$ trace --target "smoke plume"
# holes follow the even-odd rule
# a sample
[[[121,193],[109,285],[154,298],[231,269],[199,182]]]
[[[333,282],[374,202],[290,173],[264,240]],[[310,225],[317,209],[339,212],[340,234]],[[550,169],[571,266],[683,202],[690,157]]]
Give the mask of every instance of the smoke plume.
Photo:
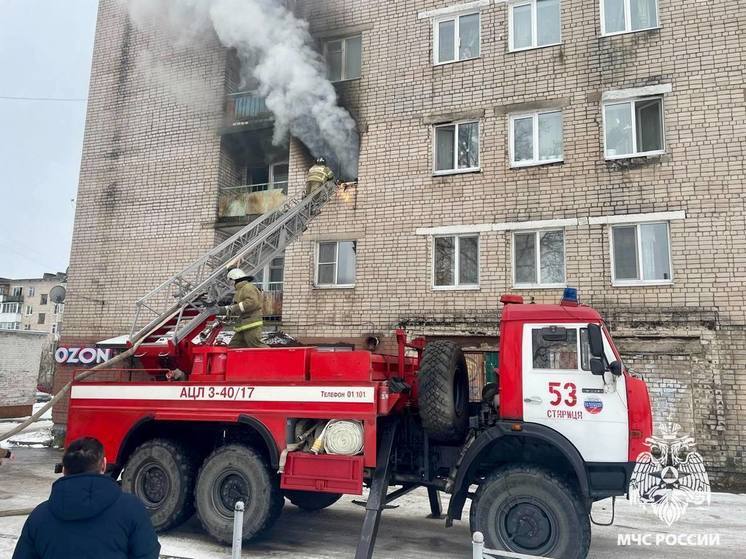
[[[266,105],[275,117],[274,142],[280,145],[289,133],[303,142],[314,156],[329,156],[338,163],[344,178],[357,177],[359,138],[354,119],[346,110],[338,105],[336,91],[326,76],[326,65],[314,47],[307,22],[297,18],[284,6],[282,0],[126,0],[134,23],[139,26],[150,26],[172,35],[178,44],[202,45],[205,35],[213,31],[224,46],[235,49],[241,63],[241,83],[258,83],[260,94],[266,98]]]

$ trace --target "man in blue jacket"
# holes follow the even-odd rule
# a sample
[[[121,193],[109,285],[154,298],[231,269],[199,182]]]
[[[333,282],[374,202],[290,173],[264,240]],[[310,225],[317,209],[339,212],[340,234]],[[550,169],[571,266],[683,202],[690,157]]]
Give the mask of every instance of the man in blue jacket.
[[[37,506],[25,523],[12,559],[158,559],[160,550],[160,545],[144,505],[138,498],[121,490],[119,486],[110,476],[104,475],[106,460],[102,444],[96,438],[82,438],[70,443],[63,457],[63,477],[54,482],[49,500]]]

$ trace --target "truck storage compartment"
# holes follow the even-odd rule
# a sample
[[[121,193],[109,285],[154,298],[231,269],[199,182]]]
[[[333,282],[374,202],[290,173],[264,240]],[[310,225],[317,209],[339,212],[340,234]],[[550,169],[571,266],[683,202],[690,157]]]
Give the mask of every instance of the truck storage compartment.
[[[316,351],[311,353],[310,364],[310,380],[315,381],[371,381],[371,354],[366,351],[357,351],[335,352]]]
[[[310,348],[271,348],[269,349],[233,349],[227,352],[226,381],[266,381],[299,382],[308,380],[307,376],[309,357],[312,351]]]
[[[334,493],[354,494],[358,495],[362,494],[364,456],[317,455],[301,452],[290,452],[287,456],[285,468],[281,478],[281,488],[285,489]]]

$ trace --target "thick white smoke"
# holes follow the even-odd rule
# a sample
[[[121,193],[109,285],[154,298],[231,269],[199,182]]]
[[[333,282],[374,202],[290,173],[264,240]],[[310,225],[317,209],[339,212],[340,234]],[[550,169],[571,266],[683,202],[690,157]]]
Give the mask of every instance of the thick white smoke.
[[[359,151],[359,138],[355,121],[347,111],[338,105],[336,91],[326,76],[326,65],[314,48],[307,22],[297,18],[278,0],[127,0],[134,24],[153,26],[174,35],[175,40],[183,44],[202,43],[198,40],[213,29],[223,46],[235,49],[241,62],[242,80],[247,83],[258,82],[260,94],[266,97],[266,105],[275,117],[275,143],[281,143],[289,133],[301,140],[315,156],[330,156],[337,161],[344,177],[349,178],[356,177]]]

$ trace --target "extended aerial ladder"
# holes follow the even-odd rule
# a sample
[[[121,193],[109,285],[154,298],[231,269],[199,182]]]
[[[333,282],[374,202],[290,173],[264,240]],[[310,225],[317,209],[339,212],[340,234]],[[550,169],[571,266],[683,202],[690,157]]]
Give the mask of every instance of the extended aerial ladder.
[[[233,291],[233,285],[226,277],[226,272],[232,267],[241,267],[248,275],[254,275],[284,251],[285,247],[301,236],[312,219],[318,215],[323,207],[335,193],[337,186],[332,180],[307,195],[289,199],[276,209],[256,219],[137,301],[135,315],[129,339],[131,345],[142,339],[144,344],[167,342],[174,346],[189,336],[197,335],[195,330],[206,322],[212,314],[210,307],[217,304]]]

